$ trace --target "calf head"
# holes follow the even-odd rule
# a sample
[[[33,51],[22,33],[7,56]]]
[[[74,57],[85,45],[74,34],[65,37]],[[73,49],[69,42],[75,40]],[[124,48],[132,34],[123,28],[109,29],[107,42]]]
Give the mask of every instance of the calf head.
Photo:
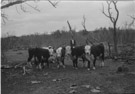
[[[66,53],[64,54],[69,55],[71,54],[71,46],[67,46],[65,47]]]
[[[47,49],[49,50],[49,53],[51,57],[54,53],[54,49],[52,48]]]
[[[56,51],[56,53],[57,57],[61,57],[62,51],[62,47],[59,47]]]
[[[42,49],[48,49],[49,51],[50,56],[52,56],[55,52],[52,46],[47,46],[49,47],[42,47]]]
[[[90,51],[91,47],[90,45],[86,45],[84,49],[85,49],[85,54],[90,55]]]

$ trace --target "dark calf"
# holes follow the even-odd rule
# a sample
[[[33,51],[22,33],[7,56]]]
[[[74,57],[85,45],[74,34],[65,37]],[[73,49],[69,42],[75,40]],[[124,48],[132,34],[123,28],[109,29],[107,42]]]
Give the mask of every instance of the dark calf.
[[[101,57],[102,61],[101,65],[104,66],[104,45],[101,43],[97,45],[92,45],[91,48],[91,55],[93,55],[94,56],[93,67],[94,65],[93,69],[95,69],[95,65],[96,63],[97,57]]]
[[[29,50],[28,48],[29,58],[28,56],[28,61],[29,63],[34,56],[35,65],[39,66],[39,68],[43,67],[45,62],[46,62],[48,67],[49,67],[49,63],[48,60],[50,56],[49,51],[48,49],[36,48],[30,48]]]
[[[90,67],[90,61],[91,60],[87,59],[85,51],[85,46],[75,46],[77,47],[72,48],[74,47],[71,47],[71,52],[73,64],[73,67],[76,68],[78,67],[78,58],[81,57],[83,61],[83,63],[86,61],[88,61],[88,70]]]

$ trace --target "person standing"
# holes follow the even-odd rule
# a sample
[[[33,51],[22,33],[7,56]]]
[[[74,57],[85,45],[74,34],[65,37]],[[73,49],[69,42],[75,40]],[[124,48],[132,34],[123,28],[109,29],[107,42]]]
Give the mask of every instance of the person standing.
[[[73,37],[72,35],[72,39],[70,41],[70,46],[74,48],[76,46],[76,42],[74,38]]]

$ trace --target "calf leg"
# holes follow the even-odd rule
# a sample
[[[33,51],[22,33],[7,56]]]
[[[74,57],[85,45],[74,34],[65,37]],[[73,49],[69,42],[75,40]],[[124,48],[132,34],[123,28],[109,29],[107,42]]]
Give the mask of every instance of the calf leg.
[[[24,65],[23,67],[23,75],[27,74],[26,73],[26,69]]]
[[[73,68],[75,68],[75,64],[76,60],[75,62],[76,57],[74,56],[72,56],[71,59],[73,63]]]
[[[48,68],[47,62],[50,62],[46,59],[44,59],[43,63],[42,61],[43,65],[43,68],[45,68],[46,64]]]
[[[33,55],[29,55],[27,62],[30,62],[33,57]]]
[[[102,59],[101,65],[103,68],[104,64],[104,54],[103,52],[101,57]]]
[[[49,65],[48,58],[46,58],[47,67],[49,68]]]
[[[88,66],[88,70],[90,70],[90,60],[91,59],[87,58],[86,59],[88,63],[87,68]]]
[[[97,57],[94,56],[93,67],[94,71],[95,69],[95,65]]]
[[[89,71],[90,69],[90,64],[91,58],[87,53],[85,56],[85,60],[88,62],[87,66]]]
[[[88,70],[90,70],[90,61],[88,59]]]
[[[64,59],[64,58],[63,56],[61,62],[62,60],[62,64],[63,68],[65,68]]]
[[[56,61],[57,63],[57,68],[61,67],[60,66],[60,58],[58,56]]]
[[[75,59],[71,61],[73,61],[73,66],[75,69]]]
[[[86,57],[82,56],[83,63],[83,67],[85,67],[85,58]]]
[[[34,64],[37,68],[38,66],[39,62],[38,58],[34,58]]]
[[[77,70],[78,67],[78,56],[75,60],[75,66]]]
[[[42,69],[42,67],[41,62],[42,64],[41,60],[41,56],[37,56],[38,62],[37,61],[38,65],[38,68],[41,69]]]
[[[32,66],[31,62],[30,62],[33,57],[34,56],[29,56],[27,61],[28,65],[30,65],[31,68]]]
[[[45,58],[41,59],[41,65],[43,69],[45,66],[45,59],[43,59]]]

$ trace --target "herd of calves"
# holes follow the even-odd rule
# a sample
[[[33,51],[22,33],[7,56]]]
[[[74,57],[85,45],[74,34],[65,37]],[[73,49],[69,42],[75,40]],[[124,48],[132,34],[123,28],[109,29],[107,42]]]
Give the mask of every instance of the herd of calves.
[[[92,45],[75,46],[70,46],[60,47],[55,50],[56,49],[52,49],[54,48],[50,46],[48,47],[36,48],[29,48],[28,50],[28,54],[29,54],[27,66],[32,66],[31,60],[34,58],[34,65],[39,69],[45,68],[44,67],[46,63],[49,68],[49,66],[50,62],[57,63],[57,68],[59,68],[61,64],[62,65],[64,69],[65,67],[64,61],[65,57],[70,57],[70,59],[71,59],[73,63],[73,67],[77,69],[78,67],[78,58],[82,58],[83,62],[83,65],[86,60],[88,62],[87,66],[89,71],[90,69],[90,62],[93,62],[93,69],[95,69],[95,64],[98,56],[99,57],[100,57],[102,61],[101,66],[104,66],[104,46],[101,42],[100,44]],[[24,73],[22,74],[26,74],[26,66],[23,67]]]

